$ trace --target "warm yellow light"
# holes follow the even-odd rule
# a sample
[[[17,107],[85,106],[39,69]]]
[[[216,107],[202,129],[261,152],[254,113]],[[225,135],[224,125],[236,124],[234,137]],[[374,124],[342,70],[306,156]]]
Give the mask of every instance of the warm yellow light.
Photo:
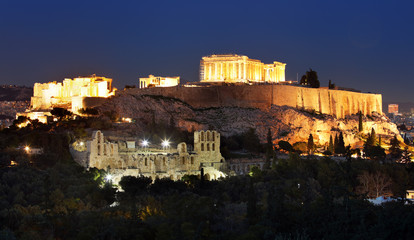
[[[132,118],[124,118],[123,116],[122,121],[124,122],[131,123],[132,122]]]
[[[27,146],[23,149],[27,152],[31,151],[30,150],[30,147]]]

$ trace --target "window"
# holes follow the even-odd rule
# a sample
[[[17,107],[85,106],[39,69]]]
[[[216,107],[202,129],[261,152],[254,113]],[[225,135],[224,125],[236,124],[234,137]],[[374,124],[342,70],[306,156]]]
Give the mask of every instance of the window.
[[[99,155],[101,155],[101,146],[98,144],[97,148],[98,154]]]
[[[201,143],[201,151],[204,151],[204,145],[205,144]]]
[[[207,145],[207,151],[210,151],[210,146],[207,142],[206,147]]]
[[[215,145],[216,144],[212,143],[212,151],[215,151]]]
[[[201,141],[204,141],[204,132],[202,130],[201,135]]]
[[[148,164],[147,158],[145,158],[145,166],[149,165]]]

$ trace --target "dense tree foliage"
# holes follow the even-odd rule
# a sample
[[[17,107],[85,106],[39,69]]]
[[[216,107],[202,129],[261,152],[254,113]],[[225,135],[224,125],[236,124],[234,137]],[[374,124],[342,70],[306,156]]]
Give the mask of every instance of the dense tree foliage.
[[[105,171],[95,169],[85,170],[74,163],[69,154],[68,144],[75,134],[84,134],[83,128],[97,119],[62,123],[58,126],[32,125],[21,129],[11,128],[0,131],[0,239],[224,239],[411,239],[414,235],[414,206],[401,200],[376,206],[366,201],[366,197],[389,196],[405,197],[406,190],[414,188],[414,168],[413,164],[382,163],[378,161],[355,159],[336,161],[329,158],[300,157],[297,153],[291,153],[287,159],[273,157],[272,167],[264,170],[252,167],[250,175],[228,177],[220,181],[209,181],[187,174],[180,182],[167,179],[156,179],[153,183],[149,178],[132,176],[122,178],[117,189],[104,179]],[[246,138],[257,136],[255,131],[250,130],[237,137],[224,138],[226,147],[242,149],[252,143]],[[44,148],[43,154],[31,155],[15,148],[24,144]],[[266,146],[257,145],[253,148],[265,153],[270,147],[270,137]],[[287,142],[280,141],[278,146],[292,151],[293,147]],[[62,129],[63,124],[77,131],[69,132]],[[299,147],[306,149],[308,143],[302,142]],[[177,132],[176,137],[188,137]],[[337,136],[337,144],[342,140]]]
[[[301,86],[302,85],[306,85],[309,86],[313,88],[319,88],[320,86],[320,81],[319,83],[317,72],[310,69],[311,70],[307,71],[305,75],[303,75],[300,81]]]

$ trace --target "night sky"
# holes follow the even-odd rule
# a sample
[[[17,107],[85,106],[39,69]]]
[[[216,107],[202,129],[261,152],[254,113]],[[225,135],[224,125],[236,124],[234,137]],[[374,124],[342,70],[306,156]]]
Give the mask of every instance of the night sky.
[[[0,84],[11,84],[31,86],[36,82],[61,81],[66,77],[70,78],[93,74],[114,78],[114,86],[122,88],[126,85],[138,85],[138,77],[144,77],[150,74],[165,76],[181,76],[182,81],[198,81],[199,62],[202,56],[213,54],[236,53],[260,60],[265,63],[278,61],[286,63],[286,80],[296,80],[297,73],[300,77],[310,68],[317,71],[322,86],[327,86],[329,78],[338,86],[351,87],[367,92],[383,93],[383,101],[412,101],[414,54],[414,1],[266,1],[115,1],[66,1],[0,0]]]

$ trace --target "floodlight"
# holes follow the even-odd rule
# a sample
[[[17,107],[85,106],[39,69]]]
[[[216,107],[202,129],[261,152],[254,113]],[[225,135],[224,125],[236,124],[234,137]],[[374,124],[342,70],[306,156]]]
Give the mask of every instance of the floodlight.
[[[163,140],[162,142],[162,146],[164,147],[168,147],[170,144],[171,143],[167,140]]]

